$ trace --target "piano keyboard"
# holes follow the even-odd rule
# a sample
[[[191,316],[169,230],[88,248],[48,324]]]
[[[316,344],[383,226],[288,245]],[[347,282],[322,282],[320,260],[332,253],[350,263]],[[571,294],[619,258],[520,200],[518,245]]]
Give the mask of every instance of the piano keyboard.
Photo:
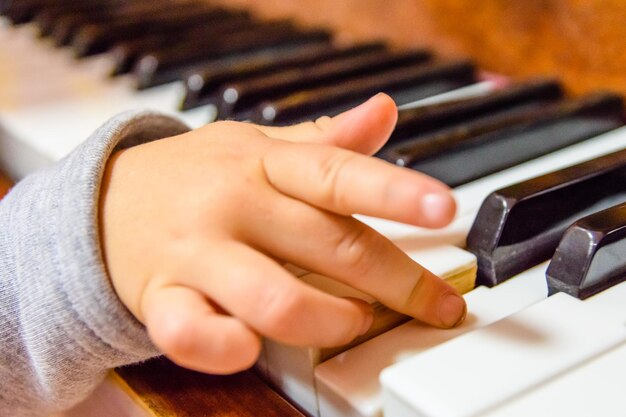
[[[360,297],[372,303],[378,313],[372,331],[350,345],[332,350],[283,346],[266,339],[257,370],[298,407],[313,416],[488,416],[590,414],[585,402],[603,401],[607,415],[624,415],[626,404],[613,384],[625,383],[622,370],[626,359],[626,311],[622,305],[625,294],[623,252],[624,214],[621,170],[626,139],[622,100],[611,93],[593,93],[583,97],[567,98],[555,80],[531,80],[519,83],[483,80],[470,61],[442,61],[426,50],[393,51],[381,42],[341,46],[324,30],[302,29],[287,21],[261,22],[244,12],[211,7],[201,2],[138,1],[80,2],[55,0],[24,0],[2,3],[0,27],[0,163],[15,179],[61,158],[111,116],[127,109],[145,108],[175,115],[195,128],[222,117],[281,125],[339,112],[382,90],[391,95],[402,108],[395,134],[377,156],[397,164],[429,173],[454,187],[459,212],[452,224],[441,230],[432,231],[363,216],[356,216],[381,232],[418,261],[465,292],[470,314],[465,324],[454,330],[432,329],[391,312],[369,296],[293,266],[292,272],[305,281],[336,295]],[[474,288],[477,266],[479,285]]]

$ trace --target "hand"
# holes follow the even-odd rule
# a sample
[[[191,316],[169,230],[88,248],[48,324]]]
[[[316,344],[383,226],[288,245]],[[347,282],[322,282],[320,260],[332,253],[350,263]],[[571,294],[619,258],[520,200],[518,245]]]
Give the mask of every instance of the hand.
[[[373,317],[369,305],[361,300],[338,298],[309,287],[290,275],[281,265],[288,262],[335,279],[370,294],[393,309],[439,327],[451,327],[463,321],[466,304],[453,288],[417,264],[388,240],[350,216],[355,213],[376,216],[425,227],[442,227],[454,216],[455,204],[446,186],[426,176],[360,154],[373,154],[388,138],[396,122],[397,111],[391,98],[380,94],[360,106],[338,116],[284,128],[266,127],[234,122],[219,122],[179,136],[163,139],[117,152],[110,160],[104,178],[100,212],[102,247],[114,288],[124,304],[144,324],[157,347],[180,365],[211,373],[231,373],[253,365],[261,349],[260,334],[287,344],[322,346],[342,345],[369,329]]]

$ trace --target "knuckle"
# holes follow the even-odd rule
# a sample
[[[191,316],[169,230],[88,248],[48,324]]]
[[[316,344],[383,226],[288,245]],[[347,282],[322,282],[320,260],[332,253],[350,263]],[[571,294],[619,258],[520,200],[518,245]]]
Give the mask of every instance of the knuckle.
[[[376,233],[364,226],[359,226],[351,229],[340,237],[336,245],[336,257],[339,263],[350,270],[353,274],[362,275],[367,274],[374,268],[376,261],[376,253],[381,253],[381,241]]]
[[[153,340],[158,347],[167,355],[177,359],[183,359],[193,355],[196,347],[194,327],[192,322],[173,315],[167,315],[159,325],[158,331],[152,335]]]
[[[274,288],[267,291],[264,296],[262,301],[259,305],[262,310],[259,314],[260,322],[264,332],[269,333],[278,338],[283,337],[289,334],[294,324],[298,322],[299,312],[304,302],[304,297],[299,291],[292,289],[278,289]]]
[[[336,210],[342,212],[344,211],[346,197],[345,193],[346,191],[342,186],[341,178],[352,158],[352,154],[341,152],[337,152],[332,155],[322,160],[320,168],[320,175],[322,187],[322,197],[327,204]]]
[[[222,139],[224,143],[229,143],[233,142],[234,133],[249,135],[259,135],[259,131],[249,124],[231,120],[220,120],[209,124],[204,129],[211,129],[211,137],[213,140],[218,139]]]
[[[214,346],[213,347],[214,351],[212,357],[215,361],[212,371],[223,374],[235,373],[252,367],[259,357],[262,346],[260,338],[247,332],[235,331],[221,337],[217,337],[213,339]]]
[[[403,303],[402,302],[403,308],[407,311],[416,311],[417,314],[421,314],[419,309],[425,305],[422,299],[425,291],[425,278],[424,269],[420,268],[416,268],[416,274],[413,275],[413,281]]]

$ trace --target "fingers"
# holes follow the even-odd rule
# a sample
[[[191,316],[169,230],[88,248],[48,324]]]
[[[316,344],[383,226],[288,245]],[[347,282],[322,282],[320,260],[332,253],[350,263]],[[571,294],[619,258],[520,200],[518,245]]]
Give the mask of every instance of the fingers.
[[[425,175],[352,152],[327,146],[308,144],[287,144],[283,143],[269,148],[263,159],[263,165],[269,182],[282,193],[324,209],[344,215],[361,214],[379,217],[424,227],[443,227],[453,219],[456,208],[455,202],[447,187],[438,181]]]
[[[252,226],[250,230],[252,244],[278,257],[307,269],[336,279],[373,296],[384,304],[393,309],[435,326],[445,328],[452,327],[463,321],[465,314],[465,303],[454,288],[415,262],[390,241],[352,217],[343,217],[312,207],[301,202],[285,198],[276,205],[275,216],[265,219],[263,225]]]
[[[317,346],[335,346],[347,343],[368,329],[373,319],[369,305],[365,302],[331,296],[304,284],[292,276],[273,260],[243,244],[235,242],[221,242],[218,249],[213,247],[190,254],[187,259],[181,260],[182,270],[176,274],[184,276],[189,285],[199,289],[229,313],[238,318],[261,334],[287,344]]]
[[[271,137],[294,142],[310,142],[331,145],[352,150],[359,153],[371,155],[377,151],[386,142],[394,128],[397,120],[397,107],[391,98],[384,94],[378,94],[359,106],[332,118],[328,117],[322,117],[313,122],[307,122],[288,127],[278,127],[256,126],[258,130]]]
[[[251,367],[258,357],[261,347],[260,338],[247,326],[235,318],[218,314],[211,307],[203,295],[193,289],[181,286],[168,286],[149,290],[144,297],[143,306],[146,325],[152,340],[162,352],[179,365],[202,372],[217,374],[234,373]]]

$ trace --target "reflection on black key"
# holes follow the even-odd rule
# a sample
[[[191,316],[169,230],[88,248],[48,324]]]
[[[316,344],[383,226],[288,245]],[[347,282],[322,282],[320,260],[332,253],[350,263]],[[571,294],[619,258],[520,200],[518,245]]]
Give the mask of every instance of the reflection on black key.
[[[297,68],[247,80],[240,83],[225,86],[221,93],[222,97],[218,110],[218,118],[236,117],[265,100],[270,100],[288,95],[301,90],[308,89],[339,82],[367,74],[373,75],[379,72],[393,68],[404,68],[422,66],[425,61],[429,59],[430,55],[422,50],[408,52],[392,53],[385,51],[375,51],[354,57],[347,57],[306,68]]]
[[[254,77],[271,74],[286,69],[304,67],[329,61],[335,59],[358,56],[375,52],[380,52],[386,49],[385,45],[381,42],[364,44],[343,48],[336,48],[326,45],[313,45],[301,48],[283,57],[260,56],[249,59],[244,62],[235,62],[231,64],[221,63],[213,63],[188,75],[186,81],[186,91],[185,98],[182,104],[182,109],[184,110],[207,104],[217,105],[220,99],[219,94],[221,87],[227,83],[240,82]]]
[[[207,25],[203,24],[192,26],[175,36],[170,33],[164,33],[154,34],[118,43],[110,50],[110,54],[114,62],[112,73],[113,76],[129,73],[136,64],[141,55],[161,49],[179,45],[184,46],[185,43],[192,43],[199,39],[215,39],[235,32],[239,30],[245,30],[255,25],[247,14],[234,14]]]
[[[304,45],[326,43],[330,42],[330,34],[324,30],[301,32],[285,22],[280,22],[276,24],[267,24],[254,30],[238,32],[218,39],[200,39],[184,48],[177,47],[145,55],[140,58],[133,72],[137,77],[139,88],[145,88],[175,80],[202,63],[221,58],[230,57],[236,59],[242,56],[252,56],[269,49],[279,52],[289,49],[293,50]]]
[[[581,299],[587,298],[626,280],[626,202],[588,216],[578,221],[568,228],[559,244],[548,268],[547,273],[549,292],[551,294],[561,291]]]
[[[398,165],[412,168],[439,179],[451,186],[457,186],[587,139],[622,125],[623,121],[623,105],[621,97],[606,93],[597,93],[578,99],[567,100],[538,109],[524,109],[517,114],[507,114],[494,120],[472,122],[447,130],[421,136],[392,147],[382,155],[387,160]]]
[[[398,105],[410,103],[431,96],[449,91],[475,82],[475,69],[472,63],[467,61],[443,63],[396,69],[353,79],[331,86],[302,91],[272,102],[261,104],[249,116],[253,121],[264,124],[285,125],[315,118],[324,115],[335,115],[357,105],[378,92],[384,92],[390,95]]]
[[[448,127],[480,117],[489,117],[502,114],[520,106],[531,104],[543,104],[547,102],[562,98],[563,92],[558,81],[551,79],[539,79],[511,85],[481,96],[409,109],[399,111],[398,120],[390,139],[387,143],[390,145],[434,130]]]
[[[468,237],[467,248],[478,257],[478,273],[477,284],[493,286],[550,258],[566,228],[575,221],[589,214],[626,200],[626,150],[624,150],[541,176],[501,189],[488,196],[481,206]]]

